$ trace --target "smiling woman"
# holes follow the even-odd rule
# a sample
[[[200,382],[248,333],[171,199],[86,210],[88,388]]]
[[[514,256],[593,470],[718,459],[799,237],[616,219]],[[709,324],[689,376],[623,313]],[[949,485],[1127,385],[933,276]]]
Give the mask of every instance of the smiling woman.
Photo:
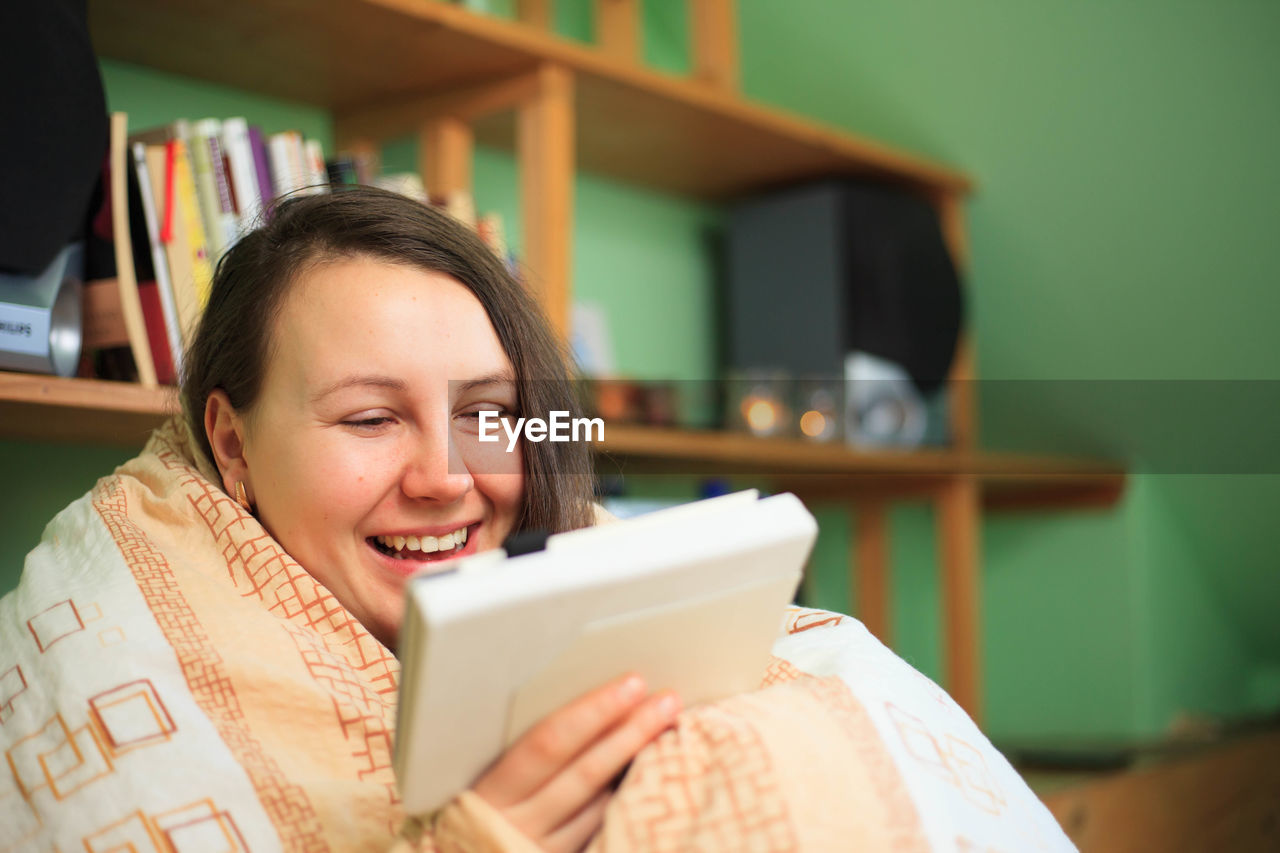
[[[591,464],[584,443],[537,443],[505,450],[479,441],[480,417],[519,418],[576,409],[565,358],[532,298],[473,232],[440,211],[386,191],[350,188],[285,200],[223,257],[186,359],[182,390],[184,417],[158,430],[143,452],[54,519],[15,592],[0,602],[0,638],[5,648],[33,648],[0,679],[0,742],[28,799],[0,798],[0,821],[18,842],[98,849],[208,821],[249,848],[369,849],[390,845],[399,825],[422,846],[437,838],[459,846],[578,850],[599,827],[618,772],[677,714],[679,700],[624,676],[553,713],[437,817],[438,830],[425,834],[399,811],[389,759],[399,670],[394,657],[407,579],[458,556],[499,547],[511,533],[534,528],[556,533],[593,521]],[[84,778],[46,777],[47,733],[72,731]],[[17,694],[24,694],[21,720],[9,719]],[[46,719],[70,719],[72,728],[47,729]]]
[[[538,440],[517,425],[540,421],[550,434],[575,407],[565,360],[531,298],[473,233],[441,212],[384,191],[356,188],[283,201],[224,257],[186,360],[183,415],[157,430],[144,450],[55,517],[28,558],[19,587],[0,601],[0,753],[0,849],[138,849],[552,851],[603,850],[1070,849],[1050,815],[957,705],[847,616],[794,609],[785,618],[759,690],[681,711],[680,698],[625,674],[555,710],[517,739],[481,776],[434,815],[405,815],[390,761],[401,672],[395,654],[408,576],[442,569],[452,557],[498,547],[510,533],[533,528],[557,532],[592,523],[591,484],[587,442]],[[508,664],[498,655],[466,661],[477,686]],[[481,423],[516,423],[514,443],[482,441]]]

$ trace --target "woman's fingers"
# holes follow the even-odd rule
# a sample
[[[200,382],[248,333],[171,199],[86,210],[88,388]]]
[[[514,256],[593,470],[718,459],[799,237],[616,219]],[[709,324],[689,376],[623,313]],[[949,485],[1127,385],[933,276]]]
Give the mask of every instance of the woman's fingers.
[[[602,824],[607,807],[611,799],[612,790],[606,789],[599,792],[593,800],[567,821],[543,837],[542,847],[549,851],[578,851],[583,849]]]
[[[680,709],[680,701],[674,693],[668,691],[651,696],[624,719],[579,754],[563,771],[550,778],[544,786],[512,810],[513,818],[536,836],[543,836],[557,831],[564,818],[557,820],[555,816],[576,815],[589,807],[602,792],[608,795],[611,783],[639,751],[672,723]]]
[[[638,676],[630,675],[587,693],[546,717],[518,739],[474,786],[475,792],[499,809],[522,802],[564,769],[581,752],[626,716],[645,696],[645,684]]]

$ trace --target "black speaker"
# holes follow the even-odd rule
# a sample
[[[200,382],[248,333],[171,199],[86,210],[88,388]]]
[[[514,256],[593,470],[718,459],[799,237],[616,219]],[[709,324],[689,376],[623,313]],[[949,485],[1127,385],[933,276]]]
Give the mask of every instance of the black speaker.
[[[963,317],[961,287],[956,268],[946,247],[935,210],[925,199],[904,190],[849,181],[829,181],[799,187],[736,204],[728,213],[725,246],[725,355],[731,372],[783,370],[793,375],[856,379],[873,376],[888,390],[896,373],[923,398],[941,388],[953,362]]]
[[[88,32],[86,0],[44,0],[34,3],[6,3],[4,18],[4,49],[0,51],[0,114],[5,117],[7,131],[0,136],[0,180],[5,202],[0,208],[0,271],[33,276],[42,275],[68,243],[83,240],[108,147],[108,116],[99,70]]]
[[[728,366],[735,369],[783,369],[797,375],[840,376],[849,353],[862,352],[901,366],[923,393],[937,389],[945,380],[954,357],[963,314],[960,283],[932,205],[914,194],[888,187],[835,181],[801,187],[738,204],[729,211],[726,246]]]

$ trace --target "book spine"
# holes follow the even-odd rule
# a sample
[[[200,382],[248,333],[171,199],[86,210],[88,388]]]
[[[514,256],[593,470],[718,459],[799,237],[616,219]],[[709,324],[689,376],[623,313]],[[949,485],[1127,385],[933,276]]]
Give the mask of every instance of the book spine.
[[[260,195],[261,206],[264,208],[268,206],[274,194],[272,182],[270,162],[266,142],[260,127],[254,125],[249,127],[248,131]]]
[[[197,206],[201,218],[206,243],[212,256],[218,258],[226,247],[221,222],[221,209],[218,194],[217,182],[214,174],[208,139],[193,128],[190,143],[186,148],[193,177]]]
[[[212,281],[212,267],[207,246],[191,164],[180,141],[170,143],[179,146],[174,153],[174,188],[179,212],[187,231],[193,283],[200,313],[208,302]]]
[[[285,133],[288,143],[288,153],[289,166],[292,177],[292,185],[295,190],[305,190],[309,184],[306,158],[305,143],[301,134],[296,131],[289,131]]]
[[[221,143],[221,122],[217,119],[205,119],[195,124],[194,130],[197,137],[202,137],[209,150],[209,157],[217,203],[217,226],[220,230],[218,237],[220,248],[218,256],[237,241],[239,234],[239,220],[226,155]]]
[[[191,253],[188,241],[188,233],[178,207],[175,186],[175,149],[180,147],[176,144],[146,145],[146,156],[151,175],[162,175],[160,182],[153,182],[152,188],[157,209],[164,211],[163,218],[168,220],[169,228],[161,231],[161,245],[168,264],[176,311],[182,341],[189,343],[199,316],[199,306],[194,287]]]
[[[291,161],[291,142],[287,134],[281,133],[269,136],[268,143],[274,195],[278,197],[284,196],[296,189]]]
[[[156,195],[147,157],[147,146],[139,141],[131,145],[140,193],[155,277],[158,296],[174,373],[181,373],[183,348],[181,327],[170,270],[165,250],[160,238],[161,223],[156,204]],[[165,180],[162,174],[157,177],[162,184]]]
[[[166,329],[157,282],[153,280],[138,282],[138,290],[148,339],[154,361],[157,381],[161,384],[172,385],[176,383],[176,373]]]
[[[261,195],[248,126],[245,119],[237,117],[224,120],[222,124],[222,139],[230,169],[230,176],[238,211],[238,230],[241,235],[256,227],[261,208]]]
[[[305,166],[307,173],[307,185],[312,193],[322,193],[328,191],[328,179],[326,170],[324,152],[319,140],[309,139],[304,142]]]

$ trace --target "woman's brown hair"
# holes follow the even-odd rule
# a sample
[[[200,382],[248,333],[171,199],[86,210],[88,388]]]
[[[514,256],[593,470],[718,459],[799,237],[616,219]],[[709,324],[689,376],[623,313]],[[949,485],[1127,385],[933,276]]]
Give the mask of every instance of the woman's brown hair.
[[[184,361],[181,392],[184,415],[199,446],[210,459],[214,458],[203,424],[206,401],[213,390],[222,388],[235,410],[248,413],[257,401],[272,349],[271,334],[289,289],[299,276],[316,265],[354,257],[366,257],[452,276],[474,294],[485,310],[516,373],[518,412],[544,416],[551,411],[578,411],[566,358],[537,303],[494,253],[467,227],[443,212],[397,194],[369,187],[346,187],[331,193],[291,197],[268,211],[266,224],[244,236],[223,256],[215,272],[210,299]],[[591,522],[591,460],[585,442],[525,442],[525,480],[523,510],[515,530],[538,529],[557,532],[585,526]]]

